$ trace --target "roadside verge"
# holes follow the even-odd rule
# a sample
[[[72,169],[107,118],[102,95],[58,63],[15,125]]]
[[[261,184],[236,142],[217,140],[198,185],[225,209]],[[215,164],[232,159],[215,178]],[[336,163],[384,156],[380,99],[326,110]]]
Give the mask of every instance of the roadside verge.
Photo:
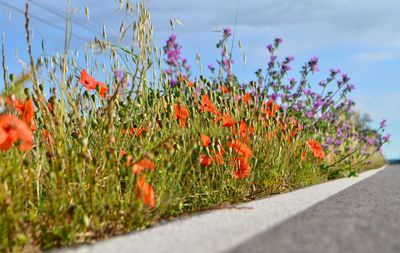
[[[160,224],[148,229],[109,239],[90,245],[85,245],[53,251],[58,253],[121,252],[190,252],[221,252],[232,248],[292,216],[333,195],[383,170],[385,166],[378,169],[367,171],[354,178],[344,178],[316,185],[291,192],[237,205],[231,208],[220,209],[174,220],[170,222]]]

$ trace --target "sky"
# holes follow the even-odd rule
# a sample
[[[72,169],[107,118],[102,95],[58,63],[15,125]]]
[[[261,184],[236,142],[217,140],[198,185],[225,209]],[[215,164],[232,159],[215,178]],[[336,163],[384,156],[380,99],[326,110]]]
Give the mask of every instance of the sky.
[[[235,60],[234,71],[244,82],[255,78],[254,73],[258,68],[266,68],[268,56],[265,46],[277,37],[283,38],[283,44],[278,52],[279,56],[293,55],[296,61],[292,66],[292,72],[295,76],[303,63],[315,56],[319,57],[319,71],[315,78],[321,80],[327,77],[330,68],[339,68],[343,73],[347,73],[357,88],[350,97],[355,100],[357,110],[369,114],[373,121],[371,125],[377,127],[381,119],[387,119],[388,123],[387,132],[392,135],[391,144],[384,146],[384,155],[389,159],[400,158],[400,82],[396,75],[400,72],[400,7],[399,0],[255,0],[241,1],[203,0],[199,1],[183,0],[145,0],[153,22],[155,43],[161,48],[171,33],[177,34],[178,41],[182,46],[182,53],[193,67],[197,66],[194,59],[199,52],[204,69],[210,63],[215,65],[219,52],[215,46],[221,35],[216,29],[228,26],[235,30],[235,42],[241,40],[247,60],[243,62],[243,56],[236,43],[234,47],[233,56]],[[74,23],[74,34],[72,48],[79,49],[83,47],[85,40],[101,35],[103,23],[107,26],[108,32],[117,31],[124,14],[117,11],[118,1],[106,0],[71,0],[71,6]],[[63,51],[66,1],[56,0],[29,0],[34,52],[35,56],[40,54],[40,41],[44,39],[47,54]],[[25,39],[24,19],[19,10],[24,10],[25,0],[0,0],[0,33],[5,33],[6,59],[10,71],[18,73],[24,68],[24,62],[28,62]],[[174,31],[169,24],[172,17],[177,19],[184,25],[176,25]],[[90,16],[89,20],[84,18],[85,5],[89,7]]]

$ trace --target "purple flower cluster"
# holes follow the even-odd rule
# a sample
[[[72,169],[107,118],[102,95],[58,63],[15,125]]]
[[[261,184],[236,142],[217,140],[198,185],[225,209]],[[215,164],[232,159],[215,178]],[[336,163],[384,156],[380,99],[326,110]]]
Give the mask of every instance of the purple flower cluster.
[[[221,50],[221,58],[217,62],[221,70],[222,75],[212,79],[213,82],[201,81],[202,87],[209,87],[214,91],[222,83],[229,80],[232,85],[236,85],[239,91],[248,92],[254,96],[258,101],[265,101],[272,100],[280,106],[281,111],[295,117],[303,127],[303,131],[307,131],[313,136],[318,136],[325,149],[329,150],[331,154],[338,156],[343,155],[343,160],[347,165],[368,158],[372,150],[380,150],[383,144],[389,142],[390,138],[389,134],[382,136],[386,126],[386,120],[381,120],[379,130],[372,129],[363,123],[358,114],[354,109],[354,101],[348,97],[355,88],[347,74],[343,73],[338,69],[330,69],[328,77],[314,84],[310,82],[312,75],[319,71],[319,57],[313,57],[302,66],[299,79],[287,77],[291,69],[290,65],[294,60],[294,56],[288,56],[280,60],[276,53],[283,40],[278,38],[266,46],[269,54],[266,69],[258,69],[255,73],[257,81],[242,85],[238,83],[232,71],[233,60],[228,48],[228,41],[232,33],[231,28],[224,28],[222,39],[217,43],[217,48]],[[180,47],[176,42],[176,36],[171,36],[163,50],[167,56],[166,62],[169,67],[166,71],[171,77],[171,84],[176,85],[177,81],[173,78],[175,72],[182,70],[190,71],[185,59],[180,61]],[[207,68],[214,74],[216,69],[211,63]],[[195,93],[200,95],[201,89],[197,88]],[[233,99],[242,97],[237,94]]]
[[[164,45],[163,49],[166,56],[165,62],[168,67],[165,71],[166,74],[170,76],[170,86],[175,87],[178,83],[179,75],[183,75],[183,69],[186,73],[186,77],[190,76],[190,67],[187,62],[186,58],[181,59],[181,46],[176,42],[177,36],[173,34],[167,39],[165,47]]]
[[[232,79],[233,75],[232,70],[232,66],[234,62],[232,59],[232,55],[231,54],[228,50],[228,45],[227,43],[229,39],[232,34],[231,30],[228,26],[227,28],[223,29],[223,38],[217,43],[216,47],[221,50],[221,59],[216,61],[218,64],[226,74],[226,79]],[[222,75],[218,78],[222,81],[225,79]]]

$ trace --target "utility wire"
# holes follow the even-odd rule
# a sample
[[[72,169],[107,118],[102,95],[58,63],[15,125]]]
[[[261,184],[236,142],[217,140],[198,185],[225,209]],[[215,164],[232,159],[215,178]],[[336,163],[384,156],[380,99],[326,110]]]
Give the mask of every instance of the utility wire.
[[[66,19],[67,18],[65,14],[59,11],[53,6],[47,4],[40,0],[26,0],[29,2],[37,6],[38,7],[43,9],[53,14],[62,18],[62,19]],[[101,36],[98,30],[99,28],[92,25],[92,26],[89,25],[72,18],[71,16],[71,22],[76,25],[82,28],[90,31],[94,33],[95,37],[97,35]],[[117,36],[113,36],[109,38],[112,39],[117,39]]]
[[[39,17],[33,14],[29,14],[30,17],[36,20],[54,28],[60,30],[64,32],[65,31],[65,27],[51,23],[46,20]],[[2,0],[0,0],[0,4],[21,14],[24,15],[24,11],[14,6],[7,3]],[[77,39],[84,41],[89,41],[90,39],[81,36],[79,35],[73,34],[71,35]]]
[[[237,24],[238,16],[238,0],[236,2],[236,12],[234,24],[234,27],[232,39],[231,51],[230,56],[230,60],[232,60],[233,52],[234,44],[236,33]]]
[[[55,10],[54,6],[53,8],[52,8],[47,5],[40,3],[35,0],[27,0],[34,5],[51,13],[55,15],[64,19],[66,19],[66,15],[59,11]],[[84,29],[89,30],[92,32],[96,33],[94,34],[98,33],[98,30],[93,28],[74,19],[71,19],[71,22],[76,25]]]

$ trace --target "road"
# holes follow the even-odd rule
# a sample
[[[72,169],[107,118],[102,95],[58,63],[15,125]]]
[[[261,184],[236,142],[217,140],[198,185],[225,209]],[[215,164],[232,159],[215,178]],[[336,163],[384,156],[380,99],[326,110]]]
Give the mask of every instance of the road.
[[[391,252],[400,253],[400,165],[388,167],[382,171],[340,192],[302,212],[288,219],[282,223],[254,237],[231,250],[225,251],[234,253],[243,252],[294,252],[298,253],[305,252],[309,253],[316,252],[358,252],[362,253]]]

